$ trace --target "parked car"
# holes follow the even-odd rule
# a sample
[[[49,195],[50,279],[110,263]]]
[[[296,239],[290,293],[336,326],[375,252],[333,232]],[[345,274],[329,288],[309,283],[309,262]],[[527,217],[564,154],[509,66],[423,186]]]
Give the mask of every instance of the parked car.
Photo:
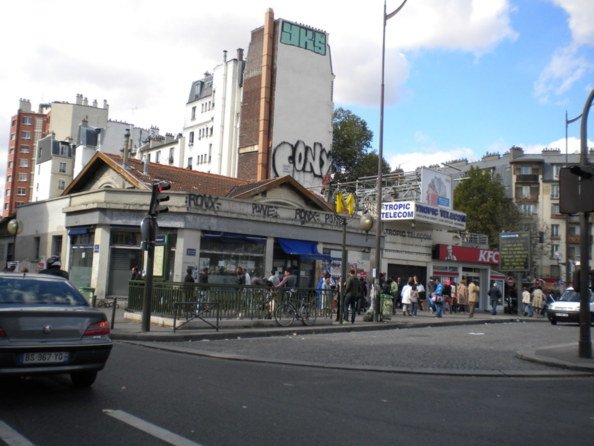
[[[553,326],[558,322],[579,322],[580,318],[580,293],[575,291],[572,287],[568,287],[558,299],[548,304],[547,312],[547,316]],[[592,322],[594,320],[594,294],[588,289],[590,296],[590,310]]]
[[[78,290],[67,280],[61,277],[45,274],[13,273],[0,273],[0,376],[10,375],[56,374],[68,373],[74,387],[86,387],[93,384],[99,371],[104,368],[112,348],[109,323],[105,314],[100,310],[91,307]]]

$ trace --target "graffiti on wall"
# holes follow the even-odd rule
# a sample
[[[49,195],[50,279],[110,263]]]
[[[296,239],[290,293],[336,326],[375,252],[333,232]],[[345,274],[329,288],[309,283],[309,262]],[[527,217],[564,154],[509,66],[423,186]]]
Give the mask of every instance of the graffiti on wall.
[[[295,177],[306,175],[321,179],[328,175],[331,165],[331,151],[325,149],[321,143],[314,143],[313,147],[306,145],[303,141],[299,140],[295,145],[287,142],[282,142],[273,149],[272,154],[272,170],[273,176],[277,177],[288,175]]]
[[[280,39],[281,43],[298,47],[315,53],[324,56],[326,55],[326,44],[327,40],[326,33],[301,26],[287,21],[283,21]]]
[[[189,207],[193,207],[205,210],[209,210],[218,211],[221,206],[221,202],[219,201],[219,197],[214,196],[205,194],[189,194],[186,198],[188,208]]]

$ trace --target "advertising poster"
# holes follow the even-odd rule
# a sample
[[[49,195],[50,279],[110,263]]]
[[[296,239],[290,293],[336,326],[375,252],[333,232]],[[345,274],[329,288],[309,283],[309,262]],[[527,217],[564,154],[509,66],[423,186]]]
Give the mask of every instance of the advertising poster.
[[[452,180],[450,176],[425,168],[421,169],[421,202],[425,203],[432,206],[444,207],[452,210],[453,203],[452,188]]]

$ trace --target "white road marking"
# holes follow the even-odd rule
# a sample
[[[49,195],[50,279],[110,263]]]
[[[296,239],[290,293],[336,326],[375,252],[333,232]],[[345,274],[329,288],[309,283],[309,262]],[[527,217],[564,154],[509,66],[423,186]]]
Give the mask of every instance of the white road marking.
[[[20,434],[5,423],[0,420],[0,439],[9,446],[35,446],[29,440]]]
[[[104,409],[103,413],[112,417],[131,426],[168,443],[174,446],[202,446],[201,444],[193,442],[170,431],[155,425],[121,410]]]

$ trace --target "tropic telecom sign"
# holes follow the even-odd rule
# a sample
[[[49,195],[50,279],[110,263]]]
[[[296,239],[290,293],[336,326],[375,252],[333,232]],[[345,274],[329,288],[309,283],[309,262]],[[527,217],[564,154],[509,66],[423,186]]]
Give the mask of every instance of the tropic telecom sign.
[[[401,201],[397,202],[388,202],[382,203],[381,221],[400,221],[413,220],[449,227],[447,228],[465,229],[466,219],[466,214],[449,209],[445,209],[438,207],[412,201]]]

